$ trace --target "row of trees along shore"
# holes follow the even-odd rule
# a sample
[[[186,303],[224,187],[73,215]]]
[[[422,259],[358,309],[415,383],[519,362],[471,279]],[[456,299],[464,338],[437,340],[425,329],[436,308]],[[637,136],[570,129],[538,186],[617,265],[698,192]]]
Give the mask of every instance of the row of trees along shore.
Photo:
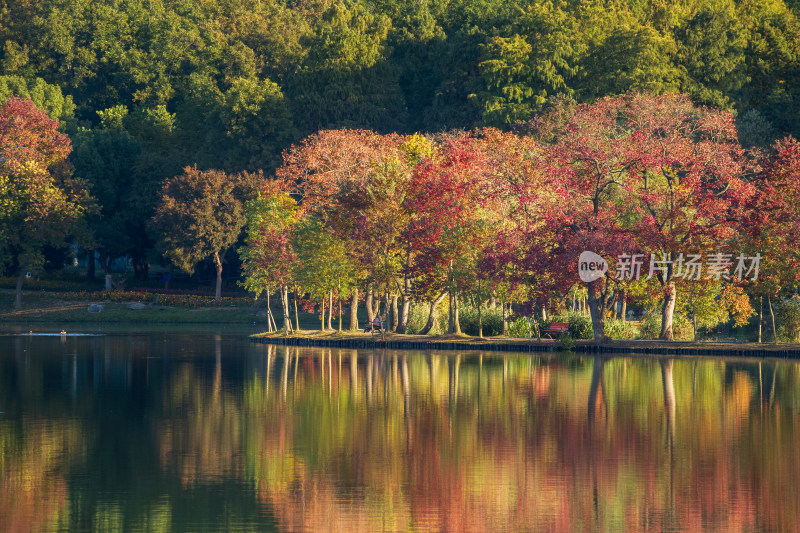
[[[340,329],[342,301],[350,303],[350,329],[357,329],[357,308],[363,295],[370,320],[384,303],[398,332],[406,332],[411,302],[430,302],[430,317],[422,333],[430,331],[440,302],[449,299],[449,333],[460,333],[459,309],[464,301],[500,300],[504,313],[509,302],[518,302],[517,311],[528,317],[554,307],[576,286],[578,254],[588,249],[612,260],[624,253],[655,254],[671,266],[681,253],[763,254],[758,280],[705,276],[698,280],[685,280],[670,266],[648,279],[615,279],[612,275],[588,284],[588,302],[596,340],[605,337],[603,324],[617,295],[663,299],[661,339],[673,340],[672,318],[678,300],[710,298],[745,320],[752,312],[750,297],[769,301],[797,287],[800,213],[800,144],[789,137],[766,149],[741,144],[732,112],[694,104],[688,95],[632,93],[580,105],[565,97],[552,98],[509,132],[488,128],[428,135],[381,134],[364,130],[323,130],[284,151],[283,163],[269,178],[259,172],[228,173],[191,167],[164,182],[149,228],[167,257],[188,271],[201,259],[212,257],[217,267],[217,298],[220,294],[221,256],[236,243],[244,228],[244,246],[240,247],[245,287],[257,295],[279,293],[286,332],[292,330],[290,303],[321,307],[322,327],[338,310]],[[40,259],[42,245],[65,235],[89,239],[99,238],[91,229],[92,216],[109,225],[85,181],[73,175],[69,164],[70,140],[31,101],[12,97],[0,108],[0,140],[3,151],[0,191],[3,249],[11,254],[19,269],[18,305],[24,272]]]
[[[58,119],[73,148],[60,173],[72,169],[71,183],[83,182],[95,200],[94,209],[68,194],[59,198],[67,218],[79,216],[83,226],[71,230],[91,259],[98,254],[108,282],[114,258],[129,256],[139,282],[148,278],[148,265],[167,249],[152,218],[164,184],[188,166],[237,174],[245,171],[273,175],[286,149],[317,131],[355,129],[403,135],[494,127],[505,131],[539,111],[551,95],[564,94],[583,104],[632,91],[687,94],[696,104],[735,111],[739,141],[745,147],[768,148],[785,135],[800,136],[800,2],[794,0],[424,0],[416,2],[364,0],[147,0],[72,2],[41,0],[5,3],[0,11],[0,103],[12,96],[29,98],[52,119]],[[19,253],[31,268],[41,263],[41,254],[33,253],[43,241],[45,229],[28,217],[28,236],[0,249],[7,271],[17,272]],[[202,251],[189,248],[169,254],[172,261],[190,268],[184,259]],[[0,217],[21,217],[9,208]]]

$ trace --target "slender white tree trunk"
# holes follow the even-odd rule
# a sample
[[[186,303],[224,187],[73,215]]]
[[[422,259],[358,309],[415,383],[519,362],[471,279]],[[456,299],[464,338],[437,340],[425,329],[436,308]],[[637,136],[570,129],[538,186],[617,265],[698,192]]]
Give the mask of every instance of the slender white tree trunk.
[[[222,278],[222,262],[219,253],[215,251],[214,256],[214,263],[216,267],[216,279],[215,296],[215,300],[219,302],[221,300]]]

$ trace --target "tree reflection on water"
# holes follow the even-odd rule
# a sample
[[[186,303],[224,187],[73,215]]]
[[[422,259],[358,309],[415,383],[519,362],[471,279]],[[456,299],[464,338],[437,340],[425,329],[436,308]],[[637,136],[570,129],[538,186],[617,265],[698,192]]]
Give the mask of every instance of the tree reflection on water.
[[[526,354],[365,351],[251,345],[220,335],[193,339],[121,336],[36,345],[44,341],[0,338],[0,514],[0,531],[87,529],[345,531],[660,531],[786,531],[799,529],[800,494],[792,488],[800,472],[797,452],[800,367],[797,363],[569,356],[539,357]]]

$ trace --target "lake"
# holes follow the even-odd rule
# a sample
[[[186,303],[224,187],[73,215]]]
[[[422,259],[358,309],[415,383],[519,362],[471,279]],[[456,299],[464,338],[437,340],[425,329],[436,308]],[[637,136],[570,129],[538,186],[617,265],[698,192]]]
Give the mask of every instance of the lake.
[[[247,342],[248,330],[103,329],[86,336],[61,335],[42,326],[33,334],[7,327],[0,331],[0,531],[345,531],[349,533],[389,531],[799,531],[800,523],[800,364],[775,360],[668,359],[457,352],[429,352],[278,347]]]

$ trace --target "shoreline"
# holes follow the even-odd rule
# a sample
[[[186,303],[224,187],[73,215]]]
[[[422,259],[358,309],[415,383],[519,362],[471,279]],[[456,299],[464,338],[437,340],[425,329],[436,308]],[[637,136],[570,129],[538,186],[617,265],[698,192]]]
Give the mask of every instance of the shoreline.
[[[481,338],[449,335],[443,336],[389,335],[383,340],[365,334],[349,333],[316,333],[291,336],[283,336],[273,333],[263,333],[250,335],[250,342],[265,344],[306,347],[319,347],[365,349],[438,350],[465,350],[502,351],[522,353],[553,353],[570,351],[574,353],[629,355],[658,355],[675,356],[690,355],[701,356],[750,357],[800,359],[800,344],[772,344],[744,343],[740,344],[717,342],[671,342],[643,340],[608,341],[599,345],[593,341],[577,340],[572,350],[565,350],[557,341],[547,340],[541,341],[503,337]]]

